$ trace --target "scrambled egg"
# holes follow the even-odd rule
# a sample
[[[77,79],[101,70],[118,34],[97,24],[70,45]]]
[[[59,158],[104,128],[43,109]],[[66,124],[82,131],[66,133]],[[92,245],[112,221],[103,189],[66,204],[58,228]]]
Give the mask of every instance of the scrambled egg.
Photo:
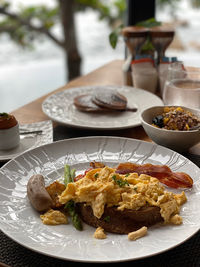
[[[104,229],[102,227],[98,227],[95,232],[93,236],[95,237],[93,238],[100,239],[105,239],[107,237],[105,233],[104,234]]]
[[[146,235],[147,233],[147,227],[144,226],[142,227],[136,231],[132,232],[131,231],[128,235],[128,239],[132,241],[134,241]]]
[[[68,219],[67,218],[63,213],[58,210],[56,210],[50,209],[50,210],[45,213],[46,214],[40,215],[41,221],[42,219],[43,224],[52,225],[66,224],[68,223]]]
[[[150,176],[142,174],[139,176],[135,173],[123,175],[115,173],[115,169],[106,166],[106,167],[91,170],[81,179],[74,183],[70,183],[59,197],[60,203],[64,204],[72,199],[76,202],[85,202],[92,206],[93,214],[98,218],[100,218],[104,212],[104,206],[107,205],[108,207],[117,206],[118,210],[131,209],[136,210],[147,205],[160,207],[160,212],[165,223],[180,224],[182,221],[179,215],[180,206],[187,201],[184,191],[180,194],[175,194],[171,192],[165,191],[164,187],[159,182],[159,180]]]

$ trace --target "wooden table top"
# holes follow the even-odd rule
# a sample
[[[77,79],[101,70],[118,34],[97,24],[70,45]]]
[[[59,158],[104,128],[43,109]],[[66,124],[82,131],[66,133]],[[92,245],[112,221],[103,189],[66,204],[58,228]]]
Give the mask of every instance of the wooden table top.
[[[64,86],[55,90],[50,93],[43,96],[13,111],[12,114],[14,114],[18,120],[20,124],[23,124],[37,122],[49,119],[42,111],[42,103],[46,97],[56,92],[64,90],[68,88],[83,86],[100,85],[123,85],[123,75],[122,68],[123,60],[115,60],[95,70],[88,74],[75,79]],[[151,140],[146,134],[141,126],[132,128],[124,130],[113,131],[113,135],[118,136],[133,138],[152,142]],[[191,149],[191,153],[196,155],[200,155],[200,143]],[[53,124],[56,126],[56,123]]]
[[[68,88],[83,86],[100,85],[121,85],[123,84],[122,67],[122,61],[120,60],[116,60],[101,67],[84,76],[82,76],[69,82],[69,83],[62,87],[55,90],[50,93],[43,96],[30,103],[29,103],[24,106],[17,109],[12,112],[16,117],[21,124],[30,123],[41,121],[48,119],[48,117],[43,113],[42,108],[42,103],[46,97],[56,92],[65,90]]]
[[[78,78],[70,82],[66,85],[48,94],[43,96],[28,104],[12,112],[16,117],[18,121],[22,124],[37,122],[49,119],[42,111],[42,103],[47,96],[53,93],[67,89],[67,88],[91,85],[123,85],[122,61],[118,60],[107,64],[104,66],[84,76]],[[174,266],[178,261],[177,266],[181,266],[190,262],[190,264],[199,262],[199,236],[197,233],[195,236],[177,248],[156,256],[137,261],[135,265],[134,262],[129,262],[135,266],[146,266],[149,264],[153,266],[160,266],[163,262],[167,262],[169,258],[169,266]],[[1,259],[6,263],[12,263],[16,261],[19,262],[25,266],[29,265],[30,263],[42,266],[50,265],[53,266],[66,266],[69,264],[61,260],[48,257],[27,249],[22,246],[17,244],[0,232],[2,242],[0,242],[1,247],[6,248],[2,254],[3,255]],[[151,141],[145,133],[142,127],[140,126],[124,130],[114,131],[110,133],[116,136],[129,137],[147,141]],[[77,129],[72,129],[62,126],[54,124],[54,134],[56,134],[56,129],[64,127],[64,132],[69,131],[71,136],[75,137]],[[80,130],[79,134],[87,134],[87,129],[84,133]],[[200,153],[200,145],[196,150]],[[15,255],[23,255],[23,257],[18,257]],[[1,263],[0,266],[8,266]],[[78,263],[79,267],[82,263]],[[123,266],[127,265],[123,262]],[[105,131],[106,135],[109,132]],[[192,249],[187,250],[188,247]]]

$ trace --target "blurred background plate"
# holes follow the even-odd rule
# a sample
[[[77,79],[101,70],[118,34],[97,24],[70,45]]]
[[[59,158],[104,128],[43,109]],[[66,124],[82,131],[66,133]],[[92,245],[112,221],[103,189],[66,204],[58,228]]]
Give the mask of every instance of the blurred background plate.
[[[141,89],[135,88],[128,86],[115,86],[109,85],[107,86],[89,86],[73,88],[62,91],[51,95],[45,99],[42,105],[43,112],[50,118],[58,123],[70,126],[81,128],[95,129],[102,130],[108,129],[109,130],[130,128],[136,126],[141,125],[140,115],[143,110],[149,107],[160,105],[164,105],[161,99],[155,95],[147,91]],[[77,96],[84,94],[94,94],[94,90],[101,90],[103,95],[103,92],[110,89],[114,90],[123,95],[127,98],[129,107],[136,107],[138,112],[133,112],[129,111],[104,113],[88,113],[77,110],[73,103],[73,99]]]
[[[53,141],[53,130],[52,123],[49,119],[48,121],[44,121],[30,124],[26,124],[20,125],[20,129],[24,132],[36,131],[41,130],[42,132],[40,135],[36,134],[20,135],[20,145],[13,149],[7,150],[0,150],[0,162],[8,161],[9,160],[28,150],[39,146],[42,145],[50,143]]]

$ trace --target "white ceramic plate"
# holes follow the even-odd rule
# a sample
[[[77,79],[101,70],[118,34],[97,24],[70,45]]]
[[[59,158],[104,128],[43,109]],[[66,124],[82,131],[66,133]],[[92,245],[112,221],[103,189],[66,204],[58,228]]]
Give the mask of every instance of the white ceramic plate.
[[[179,154],[173,151],[157,145],[132,139],[113,137],[87,137],[66,140],[53,143],[33,149],[21,155],[7,163],[0,171],[0,228],[4,233],[18,243],[37,252],[45,254],[50,256],[68,260],[88,262],[115,262],[139,259],[161,253],[174,247],[184,242],[198,231],[200,227],[200,211],[199,207],[200,197],[200,169],[190,161]],[[165,164],[169,166],[173,171],[181,171],[189,173],[194,180],[194,187],[185,191],[189,201],[181,208],[181,215],[183,218],[183,224],[179,226],[156,226],[149,228],[148,235],[136,241],[128,241],[127,235],[108,234],[107,239],[99,240],[93,238],[94,228],[84,224],[84,230],[80,232],[74,229],[71,224],[66,225],[52,226],[43,225],[38,214],[31,206],[27,198],[26,191],[26,187],[29,177],[36,173],[40,173],[46,177],[46,185],[63,176],[63,167],[66,162],[76,168],[78,173],[88,168],[89,162],[94,160],[103,162],[110,166],[116,165],[116,163],[127,161],[140,163]]]
[[[161,99],[155,95],[147,91],[127,86],[87,86],[85,87],[81,87],[68,89],[51,95],[44,100],[42,107],[43,111],[48,117],[57,122],[65,125],[70,126],[82,128],[105,130],[106,129],[121,129],[133,127],[137,126],[141,124],[140,117],[141,112],[145,109],[149,107],[159,105],[164,105]],[[114,90],[122,94],[127,97],[129,107],[135,107],[138,109],[137,112],[132,112],[128,111],[124,112],[114,112],[103,114],[82,112],[76,109],[76,108],[73,104],[73,99],[77,96],[83,94],[92,94],[96,90],[101,90],[102,92],[110,89]]]
[[[2,162],[7,161],[28,150],[45,144],[50,143],[53,141],[53,130],[52,123],[49,119],[49,121],[45,121],[29,124],[20,125],[20,129],[23,129],[20,131],[26,132],[38,130],[42,130],[42,134],[40,135],[33,134],[25,135],[21,135],[20,138],[20,145],[13,149],[7,150],[0,150],[0,162]]]

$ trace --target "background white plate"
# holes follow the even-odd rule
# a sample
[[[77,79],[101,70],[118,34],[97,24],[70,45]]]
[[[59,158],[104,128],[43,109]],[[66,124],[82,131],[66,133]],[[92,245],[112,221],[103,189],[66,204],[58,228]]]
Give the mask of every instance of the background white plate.
[[[81,87],[68,89],[51,95],[45,99],[42,105],[43,112],[50,118],[55,121],[62,124],[70,126],[82,128],[101,129],[120,129],[133,127],[141,124],[140,117],[141,112],[145,109],[149,107],[159,105],[164,105],[161,99],[155,95],[147,91],[127,86],[87,86],[85,87]],[[77,110],[73,103],[73,99],[77,96],[83,94],[94,93],[95,90],[101,90],[102,92],[109,89],[114,90],[122,94],[127,98],[128,102],[128,106],[138,108],[137,112],[132,112],[128,111],[124,112],[113,112],[104,114],[96,113],[88,113]]]
[[[49,144],[29,151],[8,162],[4,167],[0,169],[0,227],[3,232],[15,241],[24,246],[37,252],[51,256],[69,260],[89,262],[114,262],[138,259],[154,255],[161,253],[178,245],[185,241],[199,230],[200,226],[200,211],[199,207],[200,199],[200,169],[190,161],[179,154],[175,152],[155,144],[140,141],[132,139],[113,137],[88,137],[82,138],[70,139]],[[38,213],[31,206],[27,198],[26,191],[27,182],[30,176],[37,173],[43,174],[46,178],[46,185],[59,178],[63,175],[63,167],[66,162],[76,168],[78,173],[88,168],[89,162],[94,160],[102,161],[110,166],[116,165],[116,163],[127,161],[141,163],[166,164],[174,171],[181,171],[189,173],[194,180],[194,187],[185,191],[189,201],[182,208],[181,213],[183,220],[183,224],[179,226],[156,226],[149,228],[148,235],[136,241],[128,241],[127,235],[108,234],[107,239],[99,240],[93,238],[94,228],[84,224],[84,229],[82,232],[75,230],[71,224],[55,226],[47,226],[42,224]]]
[[[27,124],[20,125],[20,127],[21,131],[26,132],[40,130],[42,130],[42,134],[38,135],[37,134],[21,135],[20,138],[20,145],[15,148],[7,150],[0,150],[0,162],[8,161],[9,160],[26,151],[33,148],[46,144],[51,143],[53,140],[53,130],[52,121],[48,120],[49,121],[44,121],[35,123]]]

